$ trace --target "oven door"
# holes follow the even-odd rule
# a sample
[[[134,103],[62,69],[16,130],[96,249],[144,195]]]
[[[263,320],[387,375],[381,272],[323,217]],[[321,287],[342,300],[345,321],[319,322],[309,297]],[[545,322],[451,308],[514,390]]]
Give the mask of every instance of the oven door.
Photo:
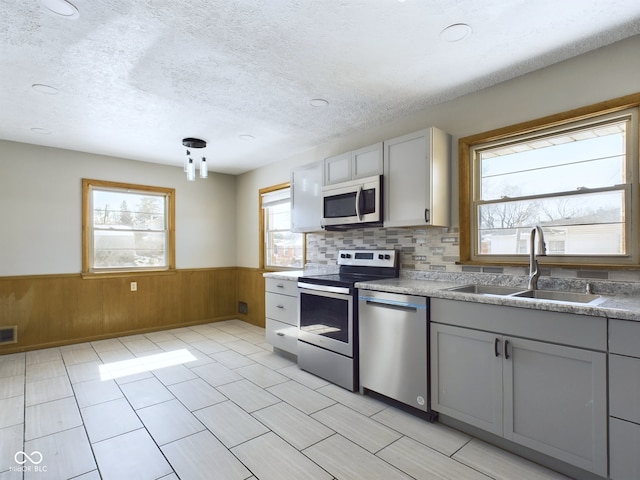
[[[305,285],[299,282],[299,325],[298,340],[350,357],[354,355],[354,300],[349,288],[339,287],[331,287],[315,285]]]
[[[380,176],[323,187],[322,192],[323,216],[323,226],[327,227],[368,223],[378,223],[382,221],[381,210],[381,187]]]

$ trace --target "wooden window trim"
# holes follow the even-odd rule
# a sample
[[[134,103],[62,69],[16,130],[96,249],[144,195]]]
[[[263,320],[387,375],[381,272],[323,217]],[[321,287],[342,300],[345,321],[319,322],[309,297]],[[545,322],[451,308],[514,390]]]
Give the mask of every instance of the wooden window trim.
[[[487,260],[474,260],[472,256],[473,248],[472,244],[474,236],[472,230],[473,167],[470,153],[472,148],[480,144],[506,139],[518,135],[529,134],[606,114],[618,112],[626,109],[640,107],[640,93],[636,93],[624,96],[568,111],[465,137],[458,140],[459,219],[460,231],[459,264],[473,265],[520,266],[528,262],[506,262]],[[574,264],[566,263],[544,263],[548,266],[588,268],[622,269],[639,268],[640,265],[613,263],[604,264],[600,263],[592,264],[579,262]],[[633,221],[638,228],[637,192],[632,207]],[[638,165],[638,157],[634,160]]]
[[[171,188],[143,185],[82,178],[82,274],[83,278],[111,276],[121,276],[175,273],[175,189]],[[101,271],[95,272],[90,270],[90,244],[91,238],[89,220],[92,213],[90,207],[90,197],[91,187],[125,189],[149,192],[168,196],[168,238],[167,266],[155,269],[125,269],[114,271]]]

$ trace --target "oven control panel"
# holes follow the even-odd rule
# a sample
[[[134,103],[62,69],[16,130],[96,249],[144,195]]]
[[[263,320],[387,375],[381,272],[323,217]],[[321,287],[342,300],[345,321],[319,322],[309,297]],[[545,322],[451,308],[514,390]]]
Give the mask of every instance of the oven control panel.
[[[338,265],[360,266],[381,267],[395,267],[397,259],[397,250],[339,250],[337,261]]]

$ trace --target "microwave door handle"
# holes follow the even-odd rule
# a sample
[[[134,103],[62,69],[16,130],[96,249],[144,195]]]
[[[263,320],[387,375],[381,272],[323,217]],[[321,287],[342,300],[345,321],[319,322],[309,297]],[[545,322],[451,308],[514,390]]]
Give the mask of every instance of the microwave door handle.
[[[360,207],[360,201],[363,188],[360,186],[356,194],[355,202],[356,216],[357,216],[359,220],[361,220]]]

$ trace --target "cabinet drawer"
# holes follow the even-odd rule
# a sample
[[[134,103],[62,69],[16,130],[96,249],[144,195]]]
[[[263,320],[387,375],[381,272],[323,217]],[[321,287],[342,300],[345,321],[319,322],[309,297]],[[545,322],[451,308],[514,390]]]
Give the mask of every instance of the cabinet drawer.
[[[275,347],[293,354],[297,356],[297,346],[298,328],[289,324],[284,323],[268,318],[266,320],[265,336],[267,342]]]
[[[619,320],[615,319],[610,319],[609,324],[609,346],[610,352],[630,356],[640,357],[640,322]]]
[[[297,286],[297,280],[286,280],[271,278],[266,278],[265,286],[266,292],[272,292],[281,294],[285,295],[296,296],[298,295]]]
[[[640,478],[640,457],[637,452],[640,452],[640,425],[620,420],[614,418],[610,418],[609,426],[610,428],[610,474],[609,478],[613,480],[623,480],[636,479]]]
[[[640,423],[640,359],[615,355],[611,354],[609,360],[610,415],[626,420]]]
[[[290,296],[271,293],[267,293],[266,298],[266,317],[274,319],[297,327],[298,323],[297,319],[298,313],[298,298]]]

